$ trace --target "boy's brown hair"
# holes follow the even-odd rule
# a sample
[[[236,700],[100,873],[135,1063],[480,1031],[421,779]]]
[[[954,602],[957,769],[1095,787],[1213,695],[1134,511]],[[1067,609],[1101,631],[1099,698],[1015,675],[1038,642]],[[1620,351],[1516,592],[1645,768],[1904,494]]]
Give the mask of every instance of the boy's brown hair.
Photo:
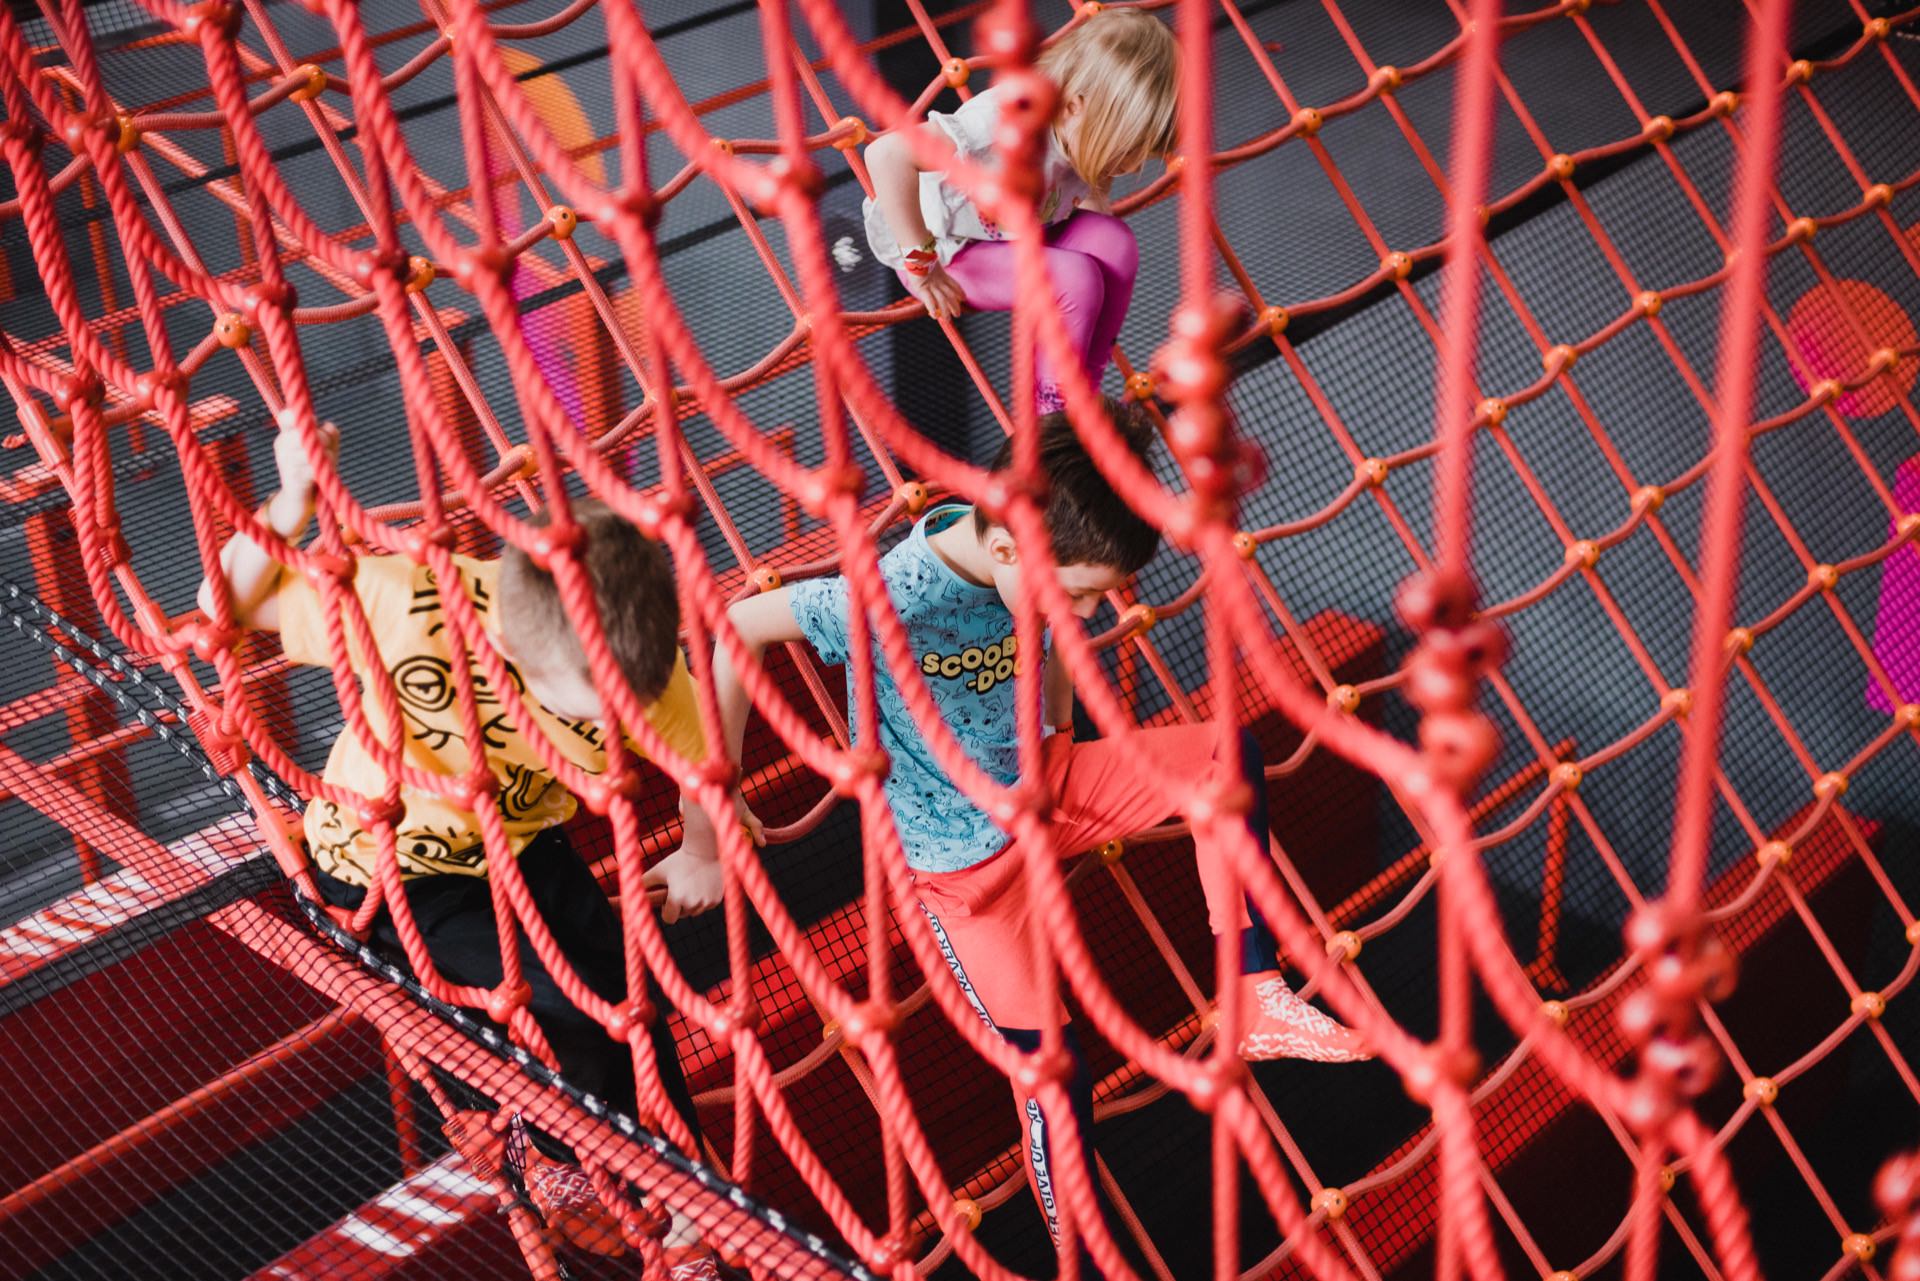
[[[1159,548],[1160,531],[1130,508],[1112,487],[1083,446],[1065,413],[1055,412],[1039,420],[1040,460],[1048,485],[1043,517],[1048,529],[1056,562],[1061,565],[1085,564],[1111,566],[1130,576],[1150,562]],[[1138,405],[1101,400],[1109,420],[1135,457],[1145,463],[1156,429]],[[990,470],[1003,472],[1012,466],[1013,442],[1009,438],[1001,448]],[[977,506],[974,513],[975,531],[983,536],[993,523]]]
[[[674,578],[665,549],[599,500],[578,500],[570,508],[583,534],[582,556],[608,644],[636,696],[643,702],[653,702],[666,687],[676,661],[680,618]],[[501,633],[509,649],[518,654],[553,653],[559,645],[570,646],[585,666],[584,651],[563,606],[555,577],[519,548],[510,544],[503,556],[498,580]],[[535,527],[548,523],[547,513],[530,518]]]

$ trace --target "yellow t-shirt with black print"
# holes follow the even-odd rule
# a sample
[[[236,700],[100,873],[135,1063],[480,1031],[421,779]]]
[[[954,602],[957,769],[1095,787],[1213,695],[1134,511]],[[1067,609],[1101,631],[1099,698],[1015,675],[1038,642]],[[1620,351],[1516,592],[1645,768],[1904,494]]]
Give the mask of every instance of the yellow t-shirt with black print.
[[[361,557],[354,580],[381,663],[392,676],[403,725],[405,760],[414,767],[459,778],[471,761],[456,694],[447,626],[432,569],[396,555]],[[479,664],[469,663],[487,763],[498,784],[497,800],[511,848],[516,855],[540,832],[573,816],[578,802],[542,765],[525,731],[512,721]],[[485,876],[487,867],[476,815],[441,797],[403,786],[404,815],[395,834],[402,877],[446,873]],[[352,810],[318,798],[305,811],[305,832],[316,866],[350,885],[370,885],[378,854],[377,842]],[[324,608],[316,590],[299,574],[287,573],[277,594],[283,651],[292,662],[331,667]],[[692,682],[683,657],[677,654],[669,684],[647,712],[651,724],[670,746],[690,760],[704,759],[705,745]],[[565,758],[591,773],[605,770],[604,727],[600,722],[563,720],[540,705],[510,664],[507,669],[539,733],[551,740]],[[323,774],[325,781],[373,798],[384,793],[386,774],[349,726],[334,741]],[[497,635],[497,561],[455,556],[455,568],[488,633]],[[363,708],[375,736],[387,733],[381,710],[362,676]],[[355,670],[363,672],[364,656],[354,654]]]

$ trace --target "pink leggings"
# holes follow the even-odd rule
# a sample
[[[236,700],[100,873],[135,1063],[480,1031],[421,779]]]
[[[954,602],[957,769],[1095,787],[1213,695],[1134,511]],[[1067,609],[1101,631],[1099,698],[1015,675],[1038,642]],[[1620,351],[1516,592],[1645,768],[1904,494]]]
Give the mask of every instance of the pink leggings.
[[[1139,265],[1139,253],[1134,234],[1125,220],[1083,209],[1047,231],[1044,254],[1054,297],[1086,372],[1097,387],[1128,310]],[[946,270],[963,287],[968,306],[985,311],[1012,310],[1017,290],[1014,244],[1004,241],[977,241],[956,254]],[[1058,383],[1042,355],[1037,366],[1037,402],[1043,414],[1063,407]]]

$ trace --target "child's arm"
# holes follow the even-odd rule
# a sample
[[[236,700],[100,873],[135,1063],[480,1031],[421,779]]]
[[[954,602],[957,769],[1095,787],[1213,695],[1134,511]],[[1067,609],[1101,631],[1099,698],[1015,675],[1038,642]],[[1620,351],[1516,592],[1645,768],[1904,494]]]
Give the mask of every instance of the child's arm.
[[[783,587],[736,602],[729,610],[729,618],[751,656],[758,661],[768,646],[806,639],[791,604],[791,588]],[[751,700],[745,686],[724,648],[716,644],[712,668],[715,693],[721,717],[725,748],[730,759],[740,761]],[[764,844],[764,828],[736,790],[735,799],[737,816],[756,845]]]
[[[221,551],[221,566],[232,600],[235,619],[242,627],[278,632],[280,626],[277,591],[284,566],[250,538],[235,533]],[[296,430],[282,426],[273,444],[279,487],[260,511],[262,521],[289,543],[298,539],[313,516],[315,504],[315,476]],[[210,576],[202,581],[197,600],[200,607],[209,617],[214,614],[217,585]],[[321,425],[322,434],[329,457],[337,448],[338,430],[330,423]]]
[[[1044,671],[1043,706],[1047,724],[1056,730],[1070,734],[1073,728],[1073,686],[1071,673],[1057,645],[1049,648]]]
[[[931,247],[932,237],[920,208],[920,176],[924,171],[915,157],[911,140],[904,133],[894,132],[883,135],[870,144],[864,154],[874,188],[876,205],[903,253]],[[935,260],[923,274],[905,273],[907,287],[934,317],[958,315],[965,301],[962,287]],[[947,138],[936,126],[924,123],[916,127],[923,139],[936,142]]]
[[[723,885],[718,857],[717,835],[705,810],[691,795],[683,793],[681,806],[686,825],[682,847],[647,871],[647,884],[664,886],[668,893],[662,916],[668,921],[707,910],[719,902]],[[768,645],[804,639],[791,605],[787,587],[735,603],[728,615],[751,655],[757,660]],[[729,759],[739,761],[751,699],[724,647],[716,644],[712,668],[714,691],[720,715],[724,747]],[[756,846],[765,844],[764,828],[736,790],[734,796],[735,816]]]

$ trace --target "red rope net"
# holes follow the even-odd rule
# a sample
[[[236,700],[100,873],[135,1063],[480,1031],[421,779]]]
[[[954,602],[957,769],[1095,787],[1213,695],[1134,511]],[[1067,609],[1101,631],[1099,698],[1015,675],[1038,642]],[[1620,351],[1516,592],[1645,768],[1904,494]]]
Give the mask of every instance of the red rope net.
[[[1177,468],[1146,469],[1122,446],[1045,287],[1024,289],[1014,330],[1063,369],[1072,422],[1118,492],[1189,558],[1187,586],[1164,599],[1115,598],[1116,622],[1090,634],[1054,582],[1035,484],[1034,412],[941,320],[978,398],[1015,441],[1014,471],[994,478],[933,443],[870,373],[863,343],[895,326],[926,326],[917,303],[851,311],[841,299],[820,198],[830,174],[866,186],[860,147],[982,73],[1046,98],[1030,67],[1048,34],[1018,2],[938,13],[909,0],[910,28],[862,43],[828,0],[757,10],[764,80],[688,103],[654,34],[631,5],[577,1],[534,21],[508,22],[508,6],[432,0],[410,24],[370,31],[361,5],[315,0],[290,14],[253,0],[141,1],[151,23],[111,51],[183,69],[194,88],[158,102],[127,100],[96,47],[98,11],[54,2],[0,18],[1,148],[14,186],[0,219],[25,229],[51,320],[8,319],[0,372],[37,460],[8,481],[14,504],[58,490],[69,503],[77,550],[49,604],[94,612],[132,670],[166,674],[217,772],[239,788],[284,873],[313,895],[291,799],[325,797],[358,814],[381,841],[381,873],[355,925],[392,909],[421,987],[434,1002],[494,1011],[535,1060],[553,1060],[519,1002],[518,949],[497,990],[449,983],[432,965],[401,896],[393,840],[400,784],[470,807],[480,817],[498,919],[514,921],[578,1006],[633,1046],[642,1108],[673,1145],[692,1146],[666,1099],[640,1012],[594,995],[562,956],[508,853],[491,776],[432,775],[404,762],[392,674],[349,658],[369,624],[350,583],[356,556],[395,552],[434,569],[456,663],[457,710],[477,742],[476,673],[525,715],[453,567],[455,551],[520,545],[555,572],[611,723],[656,766],[620,754],[593,776],[543,742],[541,763],[604,822],[602,878],[620,892],[630,970],[655,976],[719,1130],[695,1156],[831,1235],[869,1269],[909,1277],[950,1258],[985,1277],[1015,1275],[982,1245],[981,1215],[1024,1202],[1017,1145],[928,1104],[928,1060],[1032,1087],[1056,1128],[1061,1274],[1174,1275],[1131,1200],[1152,1196],[1085,1165],[1073,1143],[1057,1028],[1023,1055],[974,1016],[913,899],[881,786],[883,760],[852,747],[840,700],[798,654],[755,662],[725,620],[728,602],[802,576],[838,569],[856,602],[847,676],[870,709],[876,642],[940,764],[1028,850],[1053,850],[1046,797],[987,779],[964,755],[934,708],[876,567],[887,534],[943,493],[988,503],[1041,571],[1022,575],[1021,648],[1049,626],[1105,736],[1145,720],[1211,719],[1232,755],[1238,721],[1287,736],[1275,784],[1326,777],[1329,757],[1378,779],[1417,844],[1329,898],[1282,819],[1271,858],[1232,835],[1245,801],[1197,797],[1185,821],[1064,864],[1037,854],[1039,950],[1105,1049],[1097,1115],[1119,1118],[1176,1093],[1209,1119],[1213,1274],[1378,1277],[1432,1240],[1441,1277],[1583,1276],[1619,1260],[1630,1277],[1681,1248],[1706,1276],[1760,1275],[1727,1151],[1756,1121],[1773,1135],[1836,1236],[1835,1274],[1893,1239],[1866,1202],[1842,1204],[1774,1101],[1843,1045],[1866,1041],[1889,1063],[1905,1097],[1920,1082],[1883,1018],[1915,970],[1920,928],[1873,842],[1876,827],[1841,804],[1851,779],[1913,750],[1920,718],[1845,603],[1920,527],[1856,422],[1874,411],[1917,430],[1911,386],[1919,343],[1849,290],[1817,243],[1843,227],[1888,274],[1920,275],[1914,239],[1894,217],[1920,171],[1870,172],[1821,100],[1828,76],[1870,67],[1919,109],[1897,45],[1920,11],[1880,16],[1851,0],[1852,34],[1815,60],[1794,60],[1784,0],[1754,0],[1737,82],[1715,83],[1662,0],[1630,6],[1678,74],[1685,115],[1656,114],[1623,69],[1589,0],[1512,11],[1448,0],[1453,33],[1402,66],[1381,64],[1336,0],[1321,7],[1361,86],[1337,101],[1305,102],[1236,0],[1177,0],[1183,88],[1178,157],[1118,210],[1141,217],[1170,201],[1180,295],[1159,351],[1117,353],[1126,393],[1147,407]],[[692,978],[641,903],[643,867],[678,838],[666,805],[676,784],[718,813],[736,762],[690,764],[659,739],[609,656],[569,507],[591,493],[672,549],[695,681],[705,690],[716,642],[741,672],[773,737],[748,752],[747,797],[786,818],[761,851],[722,832],[726,977]],[[1328,1178],[1293,1136],[1298,1123],[1233,1053],[1243,1012],[1208,992],[1206,953],[1139,856],[1217,827],[1234,848],[1233,874],[1273,924],[1305,990],[1364,1033],[1427,1115],[1364,1177]],[[546,1088],[389,990],[296,920],[242,903],[215,924],[382,1031],[400,1093],[410,1075],[449,1112],[434,1066],[520,1110],[584,1156],[609,1198],[622,1180],[699,1221],[762,1276],[827,1275],[836,1265],[576,1098]],[[238,630],[224,594],[210,617],[155,582],[153,549],[190,539],[204,574],[234,530],[267,547],[320,591],[338,710],[390,781],[362,797],[303,765],[283,661]],[[1220,229],[1216,186],[1277,149],[1304,150],[1377,265],[1320,297],[1274,300]],[[1622,645],[1645,683],[1635,721],[1598,746],[1562,737],[1501,670],[1505,627],[1562,591],[1587,593],[1593,628]],[[1504,1133],[1518,1107],[1596,1117],[1634,1172],[1619,1229],[1550,1258],[1501,1167],[1528,1139]],[[663,258],[662,213],[690,198],[734,217],[788,312],[783,337],[726,371],[709,360]],[[1384,298],[1433,359],[1431,430],[1418,444],[1374,453],[1303,342],[1363,301]],[[1815,1043],[1776,1064],[1744,1057],[1717,1006],[1731,954],[1794,921],[1843,993]],[[1274,360],[1348,477],[1313,510],[1243,529],[1236,479],[1269,428],[1229,411],[1233,362]],[[1404,662],[1375,663],[1380,631],[1333,614],[1302,618],[1275,556],[1376,520],[1412,571],[1398,599],[1412,634]],[[1631,348],[1711,423],[1710,448],[1665,471],[1635,466],[1582,388],[1580,369]],[[1518,89],[1502,46],[1542,29],[1585,50],[1635,124],[1615,140],[1562,153]],[[1661,166],[1722,265],[1692,279],[1638,273],[1584,177],[1626,161]],[[1872,501],[1885,538],[1842,557],[1805,541],[1758,459],[1777,435],[1820,433]],[[1605,316],[1582,335],[1554,331],[1487,239],[1548,198],[1584,236]],[[101,754],[40,762],[0,753],[0,781],[81,840],[155,879],[172,852],[111,813]],[[1770,634],[1834,623],[1831,654],[1794,650],[1795,667],[1860,666],[1887,711],[1867,741],[1809,742],[1762,673]],[[1385,115],[1445,205],[1431,243],[1396,248],[1326,137],[1344,116]],[[1582,794],[1651,747],[1679,745],[1671,857],[1657,894]],[[267,418],[297,433],[319,480],[319,536],[278,540],[252,510],[228,420]],[[310,337],[370,317],[401,400],[361,405],[333,464],[322,441]],[[979,171],[934,149],[917,158],[944,169],[1006,230],[1027,282],[1044,280],[1030,157],[1047,113],[1008,114],[1004,171]],[[1496,485],[1529,514],[1558,567],[1497,603],[1475,595],[1471,496]],[[837,910],[802,919],[768,866],[784,844],[856,807],[864,863]],[[1626,946],[1575,988],[1560,973],[1569,850],[1589,848],[1627,915]],[[1842,865],[1859,868],[1906,934],[1896,972],[1859,975],[1809,904]],[[1721,749],[1730,698],[1758,709],[1803,782],[1790,818],[1776,823],[1751,805]],[[1362,954],[1419,913],[1432,913],[1435,1016],[1417,1033],[1378,994]],[[1640,603],[1600,568],[1625,548],[1665,565],[1691,606],[1660,625],[1692,636],[1684,673],[1641,640]],[[1858,195],[1834,206],[1791,201],[1776,163],[1787,112],[1813,122]],[[1215,148],[1214,60],[1233,45],[1271,89],[1284,123]],[[548,75],[542,41],[604,22],[600,135]],[[1572,505],[1521,427],[1554,412],[1601,460],[1611,489]],[[176,453],[188,523],[139,528],[121,519],[127,459]],[[370,440],[405,436],[413,497],[370,506],[344,477]],[[1752,611],[1735,589],[1743,546],[1777,540],[1804,570],[1804,586]],[[1822,284],[1829,345],[1810,356],[1767,289],[1769,272],[1793,267]],[[1519,927],[1497,898],[1487,861],[1522,839],[1539,840],[1545,867]],[[431,72],[451,83],[459,120],[433,153],[402,125],[409,86]],[[812,380],[817,426],[771,426],[752,415],[755,392],[798,371]],[[1540,371],[1498,384],[1475,368],[1488,325],[1522,332]],[[283,150],[300,139],[329,164],[354,214],[320,214]],[[1427,85],[1451,83],[1454,124],[1442,165],[1402,105]],[[911,102],[875,70],[873,59],[923,41],[943,70]],[[823,1076],[842,1073],[859,1099],[831,1133],[808,1122]],[[727,136],[725,112],[765,100],[778,134]],[[551,1244],[515,1209],[515,1233],[535,1273],[553,1274]],[[1195,618],[1199,660],[1168,657],[1155,629]],[[559,341],[528,315],[530,287],[566,298]],[[489,397],[472,336],[510,373],[513,403]],[[1519,184],[1496,189],[1496,140],[1529,149]],[[1147,1013],[1120,976],[1153,972],[1172,998]],[[1674,316],[1717,324],[1710,375]],[[774,540],[743,532],[746,491],[778,513]],[[1720,135],[1721,171],[1684,164],[1680,143]],[[92,265],[62,223],[62,201],[84,199]],[[1741,1097],[1722,1116],[1701,1097],[1721,1064]],[[1243,1255],[1243,1210],[1270,1216],[1277,1233]],[[245,400],[195,390],[234,365]],[[664,179],[648,169],[663,136],[685,163]],[[1431,472],[1431,532],[1406,495]],[[1766,390],[1777,364],[1800,383],[1791,405]],[[1511,1032],[1475,1033],[1476,992]],[[11,712],[17,725],[72,705],[45,698]],[[1037,777],[1040,724],[1024,724],[1023,761]],[[1108,932],[1139,940],[1116,974]],[[1239,960],[1223,950],[1212,983],[1227,992]],[[1698,532],[1674,527],[1667,504],[1689,502]],[[618,415],[592,387],[638,392]],[[37,1192],[0,1205],[28,1224]],[[720,742],[716,706],[700,701],[709,742]]]

